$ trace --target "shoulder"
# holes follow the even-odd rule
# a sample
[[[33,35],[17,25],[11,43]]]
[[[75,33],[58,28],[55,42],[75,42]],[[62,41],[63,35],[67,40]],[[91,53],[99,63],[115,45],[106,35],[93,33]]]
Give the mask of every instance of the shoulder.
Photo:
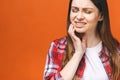
[[[66,37],[62,37],[58,39],[53,40],[54,43],[57,44],[66,44],[67,37],[65,36]]]
[[[65,49],[66,51],[67,41],[67,37],[65,36],[66,37],[62,37],[58,39],[53,40],[51,45],[53,45],[50,47],[55,48],[53,50],[58,53],[64,53]]]
[[[66,45],[67,44],[67,40],[66,36],[64,37],[62,37],[58,39],[53,40],[53,43],[56,45]]]

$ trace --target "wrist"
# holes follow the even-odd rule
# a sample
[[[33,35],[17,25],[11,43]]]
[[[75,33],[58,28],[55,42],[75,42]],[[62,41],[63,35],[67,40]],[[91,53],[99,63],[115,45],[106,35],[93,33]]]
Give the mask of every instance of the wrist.
[[[83,56],[84,52],[77,51],[73,54],[79,57]]]

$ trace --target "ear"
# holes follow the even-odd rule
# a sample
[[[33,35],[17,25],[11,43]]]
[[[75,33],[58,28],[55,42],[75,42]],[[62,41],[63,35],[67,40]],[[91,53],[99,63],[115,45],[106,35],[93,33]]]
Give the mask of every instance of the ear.
[[[103,16],[101,12],[99,15],[98,21],[102,21],[103,20]]]

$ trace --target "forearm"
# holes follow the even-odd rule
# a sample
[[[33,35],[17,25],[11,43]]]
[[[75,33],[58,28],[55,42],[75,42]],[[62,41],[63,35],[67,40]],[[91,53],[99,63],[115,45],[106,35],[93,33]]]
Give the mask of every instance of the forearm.
[[[60,74],[61,74],[63,79],[66,80],[72,80],[72,78],[73,78],[75,74],[79,64],[82,58],[83,54],[78,53],[74,53],[73,57],[71,59],[61,71]]]

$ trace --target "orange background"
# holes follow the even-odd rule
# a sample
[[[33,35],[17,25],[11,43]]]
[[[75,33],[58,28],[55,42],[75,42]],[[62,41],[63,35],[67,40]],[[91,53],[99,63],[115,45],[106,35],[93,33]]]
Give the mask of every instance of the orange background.
[[[66,35],[66,23],[67,9],[69,0],[1,0],[0,3],[0,80],[42,80],[43,78],[43,73],[45,62],[47,52],[51,41],[55,39],[63,36]],[[120,41],[119,31],[120,29],[120,9],[119,11],[120,5],[119,6],[120,0],[112,1],[114,0],[108,0],[109,4],[111,23],[111,29],[114,36]]]

